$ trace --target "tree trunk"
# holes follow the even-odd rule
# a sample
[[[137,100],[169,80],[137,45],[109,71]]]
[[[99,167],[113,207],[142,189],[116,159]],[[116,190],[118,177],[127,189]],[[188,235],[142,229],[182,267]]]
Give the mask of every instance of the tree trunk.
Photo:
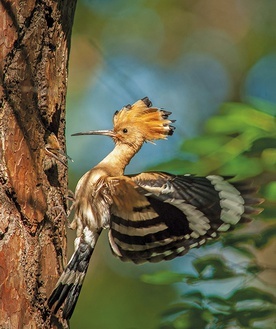
[[[0,329],[17,328],[64,328],[68,325],[58,317],[52,316],[46,305],[46,300],[54,286],[62,269],[65,260],[66,248],[65,230],[66,221],[67,170],[63,156],[58,152],[65,149],[65,100],[67,84],[69,46],[76,0],[48,0],[42,1],[0,0],[0,77],[1,81],[0,94],[0,269]]]

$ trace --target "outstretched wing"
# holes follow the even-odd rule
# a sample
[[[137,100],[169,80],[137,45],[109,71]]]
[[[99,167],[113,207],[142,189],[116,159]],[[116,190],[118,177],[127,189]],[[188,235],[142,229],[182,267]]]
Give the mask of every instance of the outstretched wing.
[[[261,212],[250,205],[259,204],[261,200],[251,196],[257,190],[246,183],[229,183],[225,178],[218,176],[199,177],[188,175],[175,175],[159,173],[144,173],[126,177],[110,178],[110,187],[113,200],[113,205],[111,209],[112,215],[109,234],[109,241],[114,254],[123,260],[138,263],[149,261],[154,262],[171,259],[184,254],[192,248],[201,246],[209,239],[216,238],[220,232],[226,231],[239,222],[249,220],[249,216]]]

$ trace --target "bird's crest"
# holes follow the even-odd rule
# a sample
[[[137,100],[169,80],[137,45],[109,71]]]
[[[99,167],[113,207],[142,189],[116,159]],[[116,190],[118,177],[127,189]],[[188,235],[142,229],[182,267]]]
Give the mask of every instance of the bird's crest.
[[[166,139],[167,136],[173,134],[175,127],[169,125],[176,120],[169,120],[168,118],[171,113],[162,109],[157,108],[152,106],[152,104],[148,97],[146,97],[140,100],[139,100],[132,105],[127,105],[120,110],[115,112],[113,119],[114,131],[119,131],[125,126],[130,126],[139,130],[143,134],[145,141],[149,141],[161,139]]]

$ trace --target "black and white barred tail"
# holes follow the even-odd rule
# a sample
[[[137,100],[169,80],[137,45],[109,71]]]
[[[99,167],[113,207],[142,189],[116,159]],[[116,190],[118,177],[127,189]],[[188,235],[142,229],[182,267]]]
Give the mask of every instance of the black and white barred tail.
[[[63,319],[70,319],[76,305],[82,286],[88,267],[91,256],[93,252],[93,248],[88,244],[84,242],[80,242],[78,247],[72,256],[69,262],[57,283],[56,286],[48,300],[48,305],[51,309],[55,305],[54,312],[55,314],[64,303],[63,310]]]
[[[218,237],[222,233],[229,230],[239,223],[248,221],[254,216],[262,211],[253,207],[263,201],[253,195],[258,190],[247,182],[229,182],[228,178],[215,175],[204,177],[198,177],[190,175],[173,175],[166,173],[157,172],[155,173],[144,173],[129,176],[137,185],[137,191],[147,199],[140,202],[141,206],[133,206],[132,211],[127,212],[116,209],[111,220],[109,239],[113,253],[123,261],[131,261],[135,263],[152,262],[158,262],[162,260],[169,260],[185,254],[192,248],[198,248],[210,240]]]

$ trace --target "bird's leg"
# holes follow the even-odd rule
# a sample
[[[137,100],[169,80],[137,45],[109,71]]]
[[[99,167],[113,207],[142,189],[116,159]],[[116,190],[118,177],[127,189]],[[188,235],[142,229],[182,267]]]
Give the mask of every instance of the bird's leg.
[[[67,210],[65,210],[63,206],[60,205],[52,207],[54,211],[55,209],[59,210],[58,214],[56,216],[53,220],[54,221],[55,221],[63,215],[67,218],[67,223],[70,228],[71,226],[71,224],[68,219],[72,212],[75,206],[75,200],[74,193],[70,190],[68,190],[68,195],[64,197],[67,201]],[[71,202],[71,205],[68,203]]]

